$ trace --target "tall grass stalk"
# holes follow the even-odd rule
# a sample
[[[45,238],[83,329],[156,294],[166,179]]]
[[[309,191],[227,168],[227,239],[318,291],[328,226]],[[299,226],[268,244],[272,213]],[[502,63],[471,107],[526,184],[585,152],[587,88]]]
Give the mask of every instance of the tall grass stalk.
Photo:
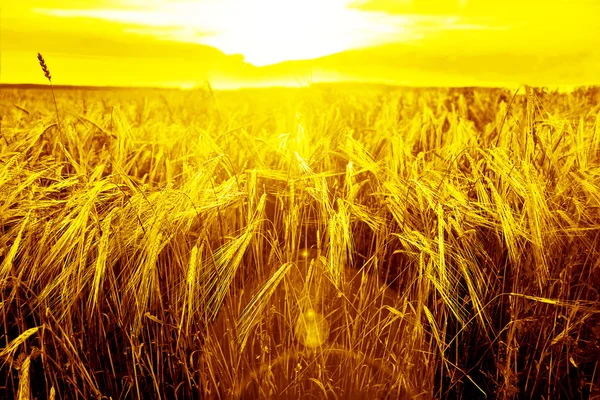
[[[41,53],[38,53],[37,56],[40,66],[45,76],[48,80],[50,84],[51,88],[52,95],[54,103],[57,120],[58,128],[62,138],[63,135],[62,130],[62,126],[58,109],[57,104],[54,88],[50,71],[48,67],[44,58]]]

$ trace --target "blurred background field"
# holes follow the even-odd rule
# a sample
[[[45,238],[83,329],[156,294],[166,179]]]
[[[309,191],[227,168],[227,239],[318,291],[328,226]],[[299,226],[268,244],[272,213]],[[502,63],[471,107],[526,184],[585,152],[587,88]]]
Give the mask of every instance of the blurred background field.
[[[288,397],[347,398],[370,395],[382,398],[600,398],[600,90],[588,87],[564,94],[526,87],[515,93],[504,89],[411,89],[388,86],[339,84],[232,91],[128,89],[56,89],[57,116],[50,89],[3,89],[0,93],[0,337],[0,398],[173,398]],[[318,300],[334,308],[324,318],[337,318],[324,342],[313,348],[300,341],[293,325],[303,311],[297,296],[316,284]],[[344,282],[349,270],[360,275],[360,284]]]

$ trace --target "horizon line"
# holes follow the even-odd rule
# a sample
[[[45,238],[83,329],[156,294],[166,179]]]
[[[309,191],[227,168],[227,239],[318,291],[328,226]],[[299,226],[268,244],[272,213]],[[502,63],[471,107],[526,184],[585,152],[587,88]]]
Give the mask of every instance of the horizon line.
[[[292,84],[288,85],[276,84],[271,85],[267,84],[260,84],[240,85],[236,87],[221,87],[210,84],[211,88],[218,91],[232,91],[252,89],[301,89],[313,86],[324,86],[331,85],[335,86],[352,85],[375,86],[383,86],[401,88],[440,89],[465,89],[469,88],[482,89],[507,89],[516,90],[527,86],[567,92],[588,88],[600,88],[600,84],[580,84],[574,85],[570,84],[554,85],[540,85],[517,84],[479,85],[466,84],[464,85],[425,85],[401,83],[369,81],[358,81],[349,80],[343,81],[314,82],[305,84]],[[184,92],[188,91],[201,90],[206,88],[206,83],[185,87],[178,85],[133,85],[129,86],[125,85],[92,85],[88,84],[84,85],[68,84],[51,84],[55,89],[72,90],[82,89],[89,90],[176,90]],[[4,83],[0,82],[0,88],[15,89],[44,89],[52,86],[45,83]]]

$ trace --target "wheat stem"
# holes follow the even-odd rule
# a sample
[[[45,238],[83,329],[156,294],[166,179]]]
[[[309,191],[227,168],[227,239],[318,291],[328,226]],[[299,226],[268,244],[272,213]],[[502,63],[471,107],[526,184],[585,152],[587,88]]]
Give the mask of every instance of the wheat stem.
[[[61,142],[63,137],[60,118],[58,110],[57,103],[53,86],[51,74],[49,69],[41,53],[38,53],[37,56],[40,66],[45,76],[48,80],[50,82],[52,94],[54,102],[57,119],[59,131],[61,136]]]

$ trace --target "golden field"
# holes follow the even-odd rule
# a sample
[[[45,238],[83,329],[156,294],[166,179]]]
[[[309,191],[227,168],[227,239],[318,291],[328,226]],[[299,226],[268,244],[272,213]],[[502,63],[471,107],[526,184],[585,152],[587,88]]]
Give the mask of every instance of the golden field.
[[[0,97],[0,355],[0,397],[21,399],[220,398],[600,398],[600,90],[592,88],[563,93],[523,87],[518,93],[500,89],[400,89],[390,86],[338,85],[232,91],[127,89],[55,89],[56,106],[50,89],[1,88]]]

